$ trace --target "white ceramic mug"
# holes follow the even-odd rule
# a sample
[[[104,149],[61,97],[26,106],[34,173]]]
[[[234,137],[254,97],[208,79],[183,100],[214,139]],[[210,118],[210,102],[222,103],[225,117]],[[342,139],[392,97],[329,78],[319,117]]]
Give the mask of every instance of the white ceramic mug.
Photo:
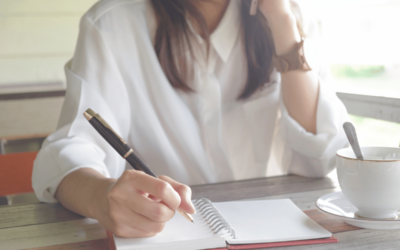
[[[358,210],[357,215],[361,217],[384,219],[397,218],[398,211],[400,208],[400,148],[382,147],[360,147],[364,156],[364,160],[357,160],[351,148],[347,148],[339,150],[336,155],[338,179],[342,191],[345,196]]]

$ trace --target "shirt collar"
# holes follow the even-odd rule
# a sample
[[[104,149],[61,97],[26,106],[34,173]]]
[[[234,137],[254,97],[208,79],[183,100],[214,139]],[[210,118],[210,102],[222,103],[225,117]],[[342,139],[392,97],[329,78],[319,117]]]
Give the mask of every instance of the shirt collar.
[[[217,27],[213,32],[210,37],[210,42],[213,47],[222,60],[225,62],[227,61],[230,55],[235,43],[240,30],[241,25],[240,16],[240,0],[231,0],[226,10],[222,19]]]

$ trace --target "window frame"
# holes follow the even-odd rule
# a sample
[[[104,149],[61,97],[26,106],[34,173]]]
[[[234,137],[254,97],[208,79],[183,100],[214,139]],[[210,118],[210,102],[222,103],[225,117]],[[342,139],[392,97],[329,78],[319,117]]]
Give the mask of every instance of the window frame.
[[[346,107],[349,114],[377,119],[392,122],[400,123],[400,98],[395,98],[379,96],[375,96],[351,93],[337,92],[337,95]]]

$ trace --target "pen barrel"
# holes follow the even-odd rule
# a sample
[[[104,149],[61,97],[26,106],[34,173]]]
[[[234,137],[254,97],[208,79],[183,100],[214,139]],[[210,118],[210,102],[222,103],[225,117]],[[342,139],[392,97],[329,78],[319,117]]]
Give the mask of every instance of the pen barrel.
[[[97,119],[97,117],[93,117],[93,118],[89,120],[90,123],[105,140],[116,150],[121,157],[125,158],[132,167],[136,170],[142,171],[156,178],[159,178],[135,155],[132,151],[126,158],[125,156],[131,149],[125,142],[121,140],[121,138],[117,135],[115,133],[112,129],[107,128],[102,122]]]
[[[102,137],[116,150],[121,157],[125,157],[124,156],[131,148],[123,141],[112,131],[108,128],[103,125],[96,117],[94,117],[88,121]]]
[[[130,154],[130,155],[125,158],[128,162],[135,170],[139,170],[144,172],[149,175],[154,176],[152,177],[158,178],[141,160],[133,153]]]

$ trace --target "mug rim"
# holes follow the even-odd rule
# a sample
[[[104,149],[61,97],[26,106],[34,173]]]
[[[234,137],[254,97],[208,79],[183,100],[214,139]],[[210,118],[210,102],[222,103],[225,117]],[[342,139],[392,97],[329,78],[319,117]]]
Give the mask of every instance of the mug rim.
[[[352,158],[340,155],[339,152],[343,150],[351,149],[351,147],[346,147],[348,148],[344,148],[340,149],[336,152],[336,156],[342,158],[349,160],[351,160],[363,162],[399,162],[400,160],[400,159],[384,160],[360,160],[356,158]],[[371,146],[364,146],[360,148],[380,148],[391,149],[395,149],[400,150],[400,148],[398,147],[389,147]]]

